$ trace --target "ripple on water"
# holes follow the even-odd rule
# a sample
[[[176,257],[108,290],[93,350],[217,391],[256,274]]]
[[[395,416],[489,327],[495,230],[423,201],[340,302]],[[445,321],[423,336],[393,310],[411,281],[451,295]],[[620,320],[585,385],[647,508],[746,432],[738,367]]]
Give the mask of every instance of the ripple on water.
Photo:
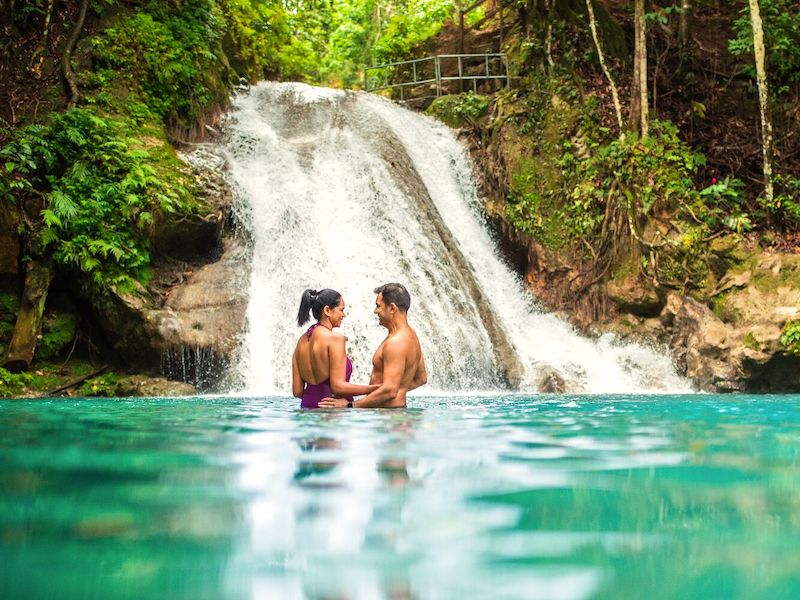
[[[280,397],[223,397],[184,399],[14,401],[0,408],[0,597],[138,597],[439,598],[748,597],[795,598],[800,590],[800,516],[800,397],[557,397],[485,395],[472,397],[413,397],[413,409],[390,411],[298,411],[295,399]]]

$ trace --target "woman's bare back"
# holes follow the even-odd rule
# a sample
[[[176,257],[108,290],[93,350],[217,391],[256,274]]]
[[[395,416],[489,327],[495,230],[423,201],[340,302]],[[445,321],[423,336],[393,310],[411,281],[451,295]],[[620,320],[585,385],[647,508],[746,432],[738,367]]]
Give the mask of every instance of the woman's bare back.
[[[298,341],[295,352],[301,377],[305,382],[315,385],[330,379],[330,365],[329,350],[332,336],[338,335],[323,327],[316,326],[310,336],[305,332]]]

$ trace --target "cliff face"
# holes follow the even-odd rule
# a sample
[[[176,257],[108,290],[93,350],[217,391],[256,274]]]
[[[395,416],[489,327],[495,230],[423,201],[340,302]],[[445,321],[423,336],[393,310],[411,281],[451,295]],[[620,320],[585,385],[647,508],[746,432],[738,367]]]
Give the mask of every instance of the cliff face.
[[[148,372],[161,372],[174,379],[191,382],[203,389],[214,388],[221,382],[238,349],[245,322],[247,299],[246,292],[249,273],[249,250],[241,232],[231,223],[232,189],[226,178],[226,162],[216,147],[200,145],[183,154],[197,185],[197,198],[204,208],[199,214],[163,219],[156,223],[151,234],[151,242],[155,251],[153,263],[154,276],[149,286],[130,293],[115,293],[110,302],[94,303],[94,312],[114,350],[130,367]]]
[[[485,211],[494,225],[508,257],[524,277],[532,293],[549,309],[559,312],[588,335],[611,332],[619,336],[667,347],[679,372],[692,379],[700,390],[715,392],[800,392],[800,355],[790,336],[800,321],[800,254],[763,248],[756,237],[730,233],[710,241],[704,260],[708,268],[702,281],[688,282],[684,291],[647,277],[639,267],[643,254],[632,239],[623,240],[615,265],[599,273],[592,270],[592,257],[569,243],[556,247],[520,229],[508,215],[509,182],[519,173],[520,149],[525,145],[516,134],[503,132],[503,127],[486,118],[480,127],[462,129],[463,138],[470,147],[486,200]],[[554,169],[541,154],[536,171],[541,174]],[[546,186],[547,177],[540,174],[539,184]]]

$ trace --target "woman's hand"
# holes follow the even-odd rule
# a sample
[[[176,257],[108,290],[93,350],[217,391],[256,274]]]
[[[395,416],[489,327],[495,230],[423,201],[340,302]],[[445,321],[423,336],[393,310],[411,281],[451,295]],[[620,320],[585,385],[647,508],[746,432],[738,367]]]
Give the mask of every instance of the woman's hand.
[[[344,398],[339,398],[327,397],[319,401],[318,406],[321,408],[346,408],[348,405],[348,400]]]

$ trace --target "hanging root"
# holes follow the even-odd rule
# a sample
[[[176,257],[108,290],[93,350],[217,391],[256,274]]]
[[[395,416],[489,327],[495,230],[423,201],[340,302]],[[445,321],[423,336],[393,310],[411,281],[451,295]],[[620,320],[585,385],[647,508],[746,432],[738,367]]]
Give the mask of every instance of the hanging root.
[[[82,0],[79,15],[74,27],[67,42],[62,55],[62,74],[69,91],[69,95],[67,103],[67,110],[74,108],[77,104],[79,97],[79,92],[74,73],[71,66],[71,62],[72,54],[82,31],[88,6],[88,0]]]

